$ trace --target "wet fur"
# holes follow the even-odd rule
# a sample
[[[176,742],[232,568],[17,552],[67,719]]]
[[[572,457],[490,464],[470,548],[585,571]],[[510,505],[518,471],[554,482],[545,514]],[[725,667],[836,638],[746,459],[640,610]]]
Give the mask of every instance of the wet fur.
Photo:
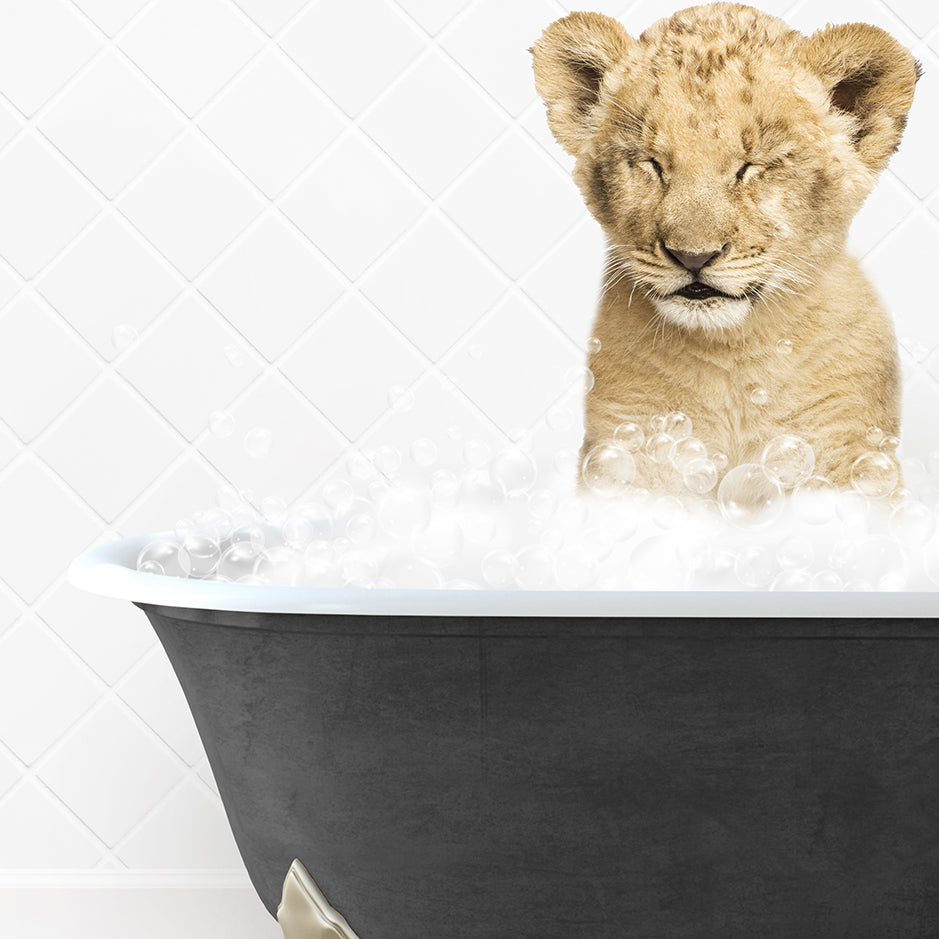
[[[817,471],[840,485],[848,485],[852,461],[871,448],[864,438],[872,425],[895,437],[900,432],[900,379],[893,326],[869,282],[844,248],[850,223],[901,140],[919,69],[911,54],[884,31],[865,24],[830,26],[806,38],[778,19],[743,5],[718,3],[690,8],[658,22],[634,40],[617,21],[599,14],[573,13],[550,25],[532,49],[537,89],[547,104],[549,124],[561,145],[576,158],[574,179],[609,240],[608,264],[593,333],[602,345],[588,360],[596,381],[586,399],[583,456],[627,419],[640,422],[648,434],[651,417],[680,409],[692,418],[695,436],[728,456],[731,466],[756,459],[767,441],[781,433],[798,433],[814,447]],[[692,278],[662,246],[686,251],[723,253],[701,271],[702,280],[737,299],[688,300],[668,296]],[[675,488],[672,471],[642,459],[637,486]],[[770,400],[761,406],[749,397],[755,387],[766,389]],[[791,355],[778,354],[778,340],[791,340]]]

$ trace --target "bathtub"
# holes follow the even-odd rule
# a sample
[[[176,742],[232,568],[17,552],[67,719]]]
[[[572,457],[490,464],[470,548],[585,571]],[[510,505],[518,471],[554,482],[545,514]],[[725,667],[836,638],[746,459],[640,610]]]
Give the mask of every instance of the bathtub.
[[[554,592],[314,590],[205,583],[137,573],[132,566],[148,536],[96,546],[74,562],[69,579],[79,587],[132,601],[146,613],[168,654],[193,713],[249,876],[268,910],[275,916],[291,862],[299,858],[335,921],[303,935],[376,939],[568,939],[575,935],[601,939],[913,937],[939,934],[939,593]]]

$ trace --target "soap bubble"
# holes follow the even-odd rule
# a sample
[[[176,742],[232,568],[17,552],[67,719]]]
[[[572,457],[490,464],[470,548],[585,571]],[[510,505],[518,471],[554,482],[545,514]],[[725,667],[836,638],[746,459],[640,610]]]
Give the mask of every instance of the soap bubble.
[[[502,450],[492,461],[490,469],[493,480],[509,494],[527,491],[532,488],[537,472],[536,463],[529,454],[519,448],[515,447]]]
[[[791,506],[794,516],[805,523],[820,525],[831,521],[835,516],[838,492],[836,488],[827,478],[820,476],[811,476],[793,491],[791,498]]]
[[[603,496],[619,495],[633,480],[636,468],[635,461],[630,453],[621,447],[609,444],[599,444],[589,451],[583,461],[582,478],[585,485],[591,492]]]
[[[727,473],[718,488],[718,501],[724,518],[735,526],[750,528],[764,527],[779,518],[785,507],[785,496],[780,486],[767,477],[761,464],[748,463],[739,465]]]
[[[378,474],[378,470],[374,463],[374,454],[368,451],[354,450],[347,458],[346,465],[350,475],[355,479],[366,482],[375,478]]]
[[[417,489],[401,488],[390,490],[382,499],[379,506],[378,519],[382,528],[391,535],[400,538],[410,538],[418,532],[427,527],[430,519],[430,505],[426,493]]]
[[[265,459],[270,453],[273,442],[273,433],[269,428],[263,427],[254,427],[247,432],[244,439],[244,446],[249,455],[256,459]]]
[[[716,451],[711,455],[711,459],[718,471],[719,472],[727,468],[729,464],[729,458],[723,451]]]
[[[765,405],[769,400],[769,393],[765,388],[757,386],[751,389],[750,394],[750,400],[755,404],[761,406]]]
[[[514,584],[517,568],[517,562],[514,554],[510,551],[503,549],[494,549],[486,554],[482,559],[480,565],[481,574],[486,584],[495,589],[504,589]]]
[[[401,452],[395,447],[391,445],[383,445],[376,450],[375,455],[375,464],[381,473],[390,478],[396,476],[401,470],[403,463],[403,458]]]
[[[897,462],[884,452],[878,451],[869,451],[856,459],[851,467],[850,473],[851,483],[855,490],[870,499],[881,499],[890,494],[897,485],[899,474]]]
[[[675,411],[670,413],[666,416],[662,431],[670,436],[677,441],[690,437],[692,430],[692,421],[683,412]]]
[[[282,531],[284,541],[288,546],[301,551],[309,544],[318,538],[317,531],[312,521],[302,516],[292,516],[283,520]]]
[[[717,468],[712,460],[698,458],[692,461],[684,467],[682,474],[683,482],[687,488],[698,495],[702,495],[712,490],[717,483],[719,474]]]
[[[678,440],[672,445],[669,458],[673,465],[681,472],[692,462],[707,457],[707,449],[704,443],[697,438],[691,436]]]
[[[548,427],[554,430],[563,431],[570,429],[573,425],[574,419],[574,415],[571,409],[565,404],[558,404],[549,409],[546,415],[546,422]]]
[[[262,545],[247,541],[240,541],[232,544],[224,550],[220,557],[218,564],[218,574],[237,583],[242,577],[253,576],[256,562],[262,550]]]
[[[642,447],[645,440],[645,435],[643,429],[639,424],[627,421],[617,426],[614,431],[614,440],[616,444],[630,452],[636,452]]]
[[[214,410],[209,417],[209,428],[211,433],[218,438],[225,438],[231,436],[235,429],[235,418],[230,412],[223,410]]]
[[[657,431],[650,436],[645,442],[644,451],[653,462],[660,464],[668,463],[674,442],[674,438],[670,435],[662,431]]]
[[[314,540],[325,540],[331,537],[333,530],[333,519],[330,511],[325,505],[311,500],[298,506],[293,514],[297,517],[303,519],[312,527],[314,534]],[[345,499],[340,505],[344,507],[350,504],[351,499]]]
[[[146,573],[164,574],[168,576],[183,577],[187,576],[180,565],[179,554],[179,546],[176,542],[160,539],[149,543],[138,554],[136,565],[137,570]]]
[[[179,548],[179,563],[184,575],[188,577],[199,578],[210,577],[216,570],[220,559],[221,553],[219,541],[215,537],[194,533],[186,537]]]
[[[899,437],[888,435],[883,438],[877,448],[886,452],[891,452],[896,451],[900,444]]]
[[[806,569],[813,563],[815,552],[811,541],[807,538],[800,536],[791,536],[786,538],[777,546],[776,557],[781,569]]]
[[[602,344],[600,339],[596,337],[590,337],[586,343],[586,352],[589,354],[594,354],[600,351]]]
[[[792,351],[792,342],[789,340],[784,338],[778,340],[776,344],[776,350],[779,355],[788,356]]]
[[[767,545],[750,545],[743,549],[736,557],[734,565],[734,570],[737,580],[744,586],[752,588],[765,588],[771,583],[778,570],[775,554]]]
[[[305,568],[304,561],[304,554],[288,546],[275,545],[265,548],[257,557],[254,568],[254,575],[265,578],[271,585],[284,586],[296,586],[302,582]]]
[[[281,522],[286,512],[286,503],[282,498],[275,496],[269,496],[262,499],[260,507],[261,513],[265,520],[270,523],[275,525]]]
[[[873,447],[879,447],[880,444],[884,437],[884,431],[880,428],[875,426],[867,427],[866,436],[866,441]]]
[[[570,369],[565,373],[564,380],[566,385],[576,387],[585,394],[592,390],[595,381],[593,372],[587,367],[583,366],[577,366]]]
[[[256,548],[262,547],[265,543],[265,535],[263,530],[257,525],[252,522],[248,522],[233,527],[229,537],[231,545],[242,544],[248,544]]]
[[[348,538],[354,545],[363,546],[369,544],[374,540],[378,532],[378,526],[377,521],[372,513],[363,511],[352,515],[346,520],[345,530]]]
[[[119,353],[124,351],[136,342],[139,338],[139,334],[137,330],[133,325],[124,323],[116,325],[112,330],[111,339],[114,350]]]
[[[793,568],[781,571],[774,579],[768,588],[772,591],[809,591],[813,589],[813,577],[807,570]]]
[[[431,477],[431,494],[434,504],[451,505],[456,503],[460,485],[460,481],[456,475],[448,470],[442,469],[433,473]]]
[[[888,523],[890,531],[896,539],[906,545],[914,546],[923,545],[931,539],[936,530],[936,518],[935,511],[917,501],[912,501],[897,506],[890,515]]]
[[[664,432],[666,418],[662,415],[654,415],[649,422],[649,426],[652,433],[660,433]]]
[[[774,437],[764,448],[761,459],[764,471],[770,479],[784,489],[792,489],[802,484],[812,476],[815,464],[815,456],[812,447],[803,439],[795,435],[785,434]]]
[[[433,440],[426,438],[418,438],[412,442],[410,449],[410,455],[414,464],[420,467],[425,468],[431,466],[437,461],[438,455],[438,449]]]
[[[388,391],[388,403],[391,410],[397,413],[405,412],[409,410],[413,407],[415,400],[414,392],[407,386],[398,384],[390,387]]]

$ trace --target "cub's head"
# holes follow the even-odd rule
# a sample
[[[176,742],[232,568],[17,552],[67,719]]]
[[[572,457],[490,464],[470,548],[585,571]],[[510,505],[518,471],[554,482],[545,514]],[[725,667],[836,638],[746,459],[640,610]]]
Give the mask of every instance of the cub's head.
[[[863,24],[830,26],[806,38],[780,20],[744,5],[718,3],[690,8],[656,23],[635,40],[617,21],[599,14],[572,13],[548,27],[532,49],[537,89],[547,105],[550,126],[561,145],[577,159],[574,175],[588,206],[609,236],[614,276],[623,276],[645,294],[660,315],[682,328],[721,333],[742,323],[758,304],[768,309],[807,289],[832,253],[843,250],[848,226],[901,139],[919,70],[911,54],[880,28]]]

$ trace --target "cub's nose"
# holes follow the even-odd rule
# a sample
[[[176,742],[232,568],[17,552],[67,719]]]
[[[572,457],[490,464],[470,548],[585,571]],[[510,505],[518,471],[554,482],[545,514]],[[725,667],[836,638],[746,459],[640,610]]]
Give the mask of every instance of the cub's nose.
[[[701,253],[684,251],[676,249],[663,245],[665,252],[676,261],[679,265],[696,274],[708,263],[723,253],[724,248],[714,251]]]

